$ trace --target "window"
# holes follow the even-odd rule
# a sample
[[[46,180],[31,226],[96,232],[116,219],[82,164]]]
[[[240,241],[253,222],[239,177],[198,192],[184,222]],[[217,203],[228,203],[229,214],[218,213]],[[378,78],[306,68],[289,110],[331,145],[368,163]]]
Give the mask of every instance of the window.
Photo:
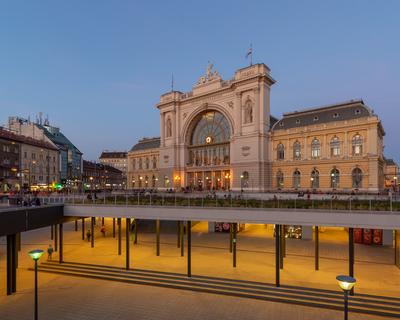
[[[311,183],[311,188],[315,189],[318,188],[319,188],[319,171],[316,169],[314,169],[311,173],[310,181]]]
[[[135,170],[136,168],[136,159],[133,159],[132,162],[132,170]]]
[[[333,116],[333,118],[338,118],[339,117],[339,113],[334,113]]]
[[[149,169],[150,165],[150,161],[149,158],[146,158],[146,169]]]
[[[153,169],[156,169],[157,167],[157,161],[156,157],[153,157]]]
[[[295,141],[297,142],[294,142],[293,147],[293,159],[296,160],[300,160],[301,158],[301,145],[299,141]]]
[[[283,188],[284,184],[284,176],[283,174],[279,169],[276,176],[276,184],[278,189]]]
[[[141,170],[143,167],[142,160],[140,157],[139,162],[139,169]]]
[[[330,142],[331,154],[332,157],[336,157],[340,155],[340,142],[338,137],[336,136],[332,138]]]
[[[339,185],[340,174],[338,169],[334,168],[335,169],[332,169],[330,174],[331,188],[336,189]]]
[[[295,188],[296,189],[301,187],[301,175],[300,171],[296,169],[293,174],[293,188]]]
[[[311,146],[311,157],[314,159],[316,159],[320,157],[320,152],[321,148],[320,147],[320,143],[318,139],[316,138],[315,137],[312,141]]]
[[[284,160],[285,154],[284,145],[281,143],[279,143],[277,147],[277,159],[280,160]]]
[[[356,109],[355,111],[355,115],[357,115],[361,114],[361,110],[360,109]]]
[[[362,155],[363,149],[362,151],[363,145],[363,141],[361,135],[357,134],[353,136],[352,141],[352,152],[353,156]]]
[[[241,188],[248,188],[249,186],[249,173],[246,171],[244,171],[240,177],[241,179]]]
[[[362,186],[362,180],[363,176],[362,172],[360,168],[354,168],[352,171],[352,187],[355,188],[361,188]]]
[[[199,166],[203,166],[225,164],[230,164],[230,150],[229,146],[231,133],[230,126],[227,118],[221,113],[217,111],[208,111],[201,114],[195,120],[190,142],[189,150],[188,165]]]
[[[300,119],[296,119],[296,124],[300,124]]]
[[[27,159],[27,152],[25,150],[24,155],[24,159]]]
[[[32,153],[31,156],[32,159],[36,159],[36,154],[34,153]]]
[[[279,124],[279,126],[283,127],[284,126],[284,122],[282,120]]]
[[[152,179],[152,187],[155,188],[156,186],[156,182],[157,180],[155,176],[153,174]]]
[[[317,117],[316,115],[313,120],[314,121],[318,121],[319,119],[318,115]]]

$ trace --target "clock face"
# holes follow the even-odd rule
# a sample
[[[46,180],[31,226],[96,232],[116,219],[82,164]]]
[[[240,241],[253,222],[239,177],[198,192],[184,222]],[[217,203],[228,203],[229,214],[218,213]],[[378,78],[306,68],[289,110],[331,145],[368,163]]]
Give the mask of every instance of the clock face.
[[[206,143],[208,144],[212,142],[212,138],[209,136],[207,136],[206,139]]]

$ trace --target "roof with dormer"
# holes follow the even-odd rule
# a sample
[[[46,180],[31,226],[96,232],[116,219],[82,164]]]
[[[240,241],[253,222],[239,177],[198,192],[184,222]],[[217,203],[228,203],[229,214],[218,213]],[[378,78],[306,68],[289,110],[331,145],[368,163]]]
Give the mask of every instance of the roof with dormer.
[[[276,122],[272,129],[272,131],[288,129],[313,125],[317,124],[348,120],[366,117],[374,116],[373,112],[369,107],[364,104],[363,100],[360,99],[356,100],[351,100],[339,103],[305,109],[288,113],[284,113],[282,119]]]
[[[146,150],[151,149],[156,149],[160,147],[160,137],[155,137],[151,138],[143,138],[136,143],[131,149],[130,152]]]

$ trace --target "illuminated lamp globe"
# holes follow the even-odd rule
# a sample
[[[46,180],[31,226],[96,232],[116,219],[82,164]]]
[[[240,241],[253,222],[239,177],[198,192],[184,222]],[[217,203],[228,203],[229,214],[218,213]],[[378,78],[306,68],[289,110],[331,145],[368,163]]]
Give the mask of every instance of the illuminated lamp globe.
[[[354,286],[356,282],[356,279],[352,277],[343,275],[340,275],[336,277],[336,281],[337,280],[340,287],[343,291],[350,291]]]
[[[31,251],[28,253],[31,258],[35,261],[39,260],[42,255],[43,255],[44,251],[39,249]]]

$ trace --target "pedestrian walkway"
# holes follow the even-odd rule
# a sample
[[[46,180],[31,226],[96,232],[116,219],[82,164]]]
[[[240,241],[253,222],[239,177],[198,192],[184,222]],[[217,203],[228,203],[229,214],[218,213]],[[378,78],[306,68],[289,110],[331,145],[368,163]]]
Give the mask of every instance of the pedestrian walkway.
[[[291,319],[296,320],[321,319],[338,320],[343,318],[341,311],[332,310],[210,293],[128,283],[40,272],[39,277],[39,288],[41,319],[133,319],[264,319],[267,314],[272,319]],[[267,285],[275,282],[275,272],[273,240],[270,228],[260,226],[238,234],[238,268],[232,268],[232,255],[229,251],[229,234],[206,233],[203,223],[194,226],[192,236],[192,274],[197,280],[203,277],[231,279],[236,285],[242,281]],[[289,287],[304,287],[309,289],[327,290],[341,294],[335,279],[336,275],[347,272],[348,268],[346,257],[347,245],[341,232],[330,237],[327,231],[321,235],[321,259],[319,272],[314,270],[313,241],[291,240],[287,242],[287,255],[281,275],[282,289]],[[64,260],[70,265],[90,264],[111,267],[122,272],[125,266],[125,232],[123,228],[122,255],[117,252],[117,239],[112,237],[112,219],[106,219],[106,237],[100,233],[101,223],[99,218],[95,228],[95,247],[91,249],[90,242],[82,239],[80,222],[78,232],[74,231],[74,223],[64,224]],[[22,234],[22,250],[19,255],[17,295],[5,296],[5,277],[0,278],[0,320],[31,319],[33,296],[33,281],[32,262],[27,255],[28,251],[38,248],[46,249],[50,242],[50,227]],[[362,294],[397,298],[400,285],[400,270],[390,263],[391,251],[387,248],[368,248],[356,246],[355,275],[357,279],[356,292],[357,299]],[[139,229],[138,244],[134,246],[131,238],[131,273],[141,269],[147,276],[153,272],[159,277],[159,273],[186,274],[186,250],[181,258],[176,232],[166,232],[162,223],[160,256],[156,256],[155,233]],[[5,240],[0,238],[0,274],[5,274]],[[388,319],[384,317],[353,313],[350,319]],[[59,252],[55,252],[52,259],[57,261]],[[41,265],[45,267],[46,259],[42,257]],[[381,255],[381,260],[374,262]]]

